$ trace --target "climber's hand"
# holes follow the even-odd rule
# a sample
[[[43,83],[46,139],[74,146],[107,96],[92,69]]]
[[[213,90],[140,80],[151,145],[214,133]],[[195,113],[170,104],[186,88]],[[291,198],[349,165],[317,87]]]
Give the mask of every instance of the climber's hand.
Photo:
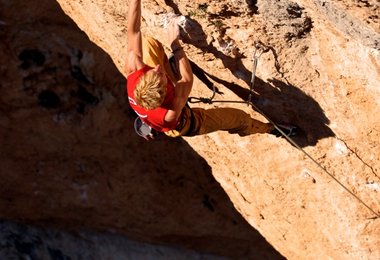
[[[167,29],[168,33],[168,38],[169,44],[171,44],[175,41],[179,39],[180,33],[180,31],[178,23],[178,17],[171,19],[170,23],[169,24]]]

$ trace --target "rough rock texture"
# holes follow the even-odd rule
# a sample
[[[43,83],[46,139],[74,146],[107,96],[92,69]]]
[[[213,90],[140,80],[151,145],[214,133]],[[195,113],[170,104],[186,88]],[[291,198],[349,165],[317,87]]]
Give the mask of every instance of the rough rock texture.
[[[0,1],[0,51],[1,55],[0,76],[0,170],[1,181],[0,198],[0,217],[28,224],[64,228],[68,230],[87,229],[115,232],[136,240],[173,245],[234,258],[270,258],[277,259],[283,257],[261,235],[246,222],[233,206],[227,195],[213,177],[210,165],[184,140],[161,139],[149,144],[135,134],[132,124],[135,117],[130,110],[125,94],[125,78],[117,69],[108,55],[88,38],[62,10],[56,1],[41,1]],[[12,245],[12,240],[3,243]]]
[[[109,233],[81,232],[70,233],[57,229],[35,228],[13,223],[8,221],[0,221],[0,259],[6,260],[19,259],[61,259],[65,260],[76,259],[104,259],[111,260],[130,259],[163,260],[174,259],[179,260],[196,259],[219,260],[226,260],[227,258],[194,252],[194,251],[180,249],[175,247],[169,247],[138,242],[129,240],[124,236]]]
[[[379,3],[375,0],[311,1],[202,1],[143,1],[144,33],[164,38],[165,34],[162,23],[170,12],[189,16],[190,21],[182,37],[188,56],[201,67],[224,94],[215,96],[219,100],[245,100],[248,96],[254,42],[259,40],[270,47],[270,51],[260,56],[252,101],[273,121],[296,123],[305,133],[295,141],[333,176],[374,211],[367,208],[304,154],[285,140],[266,135],[241,137],[222,132],[175,140],[163,138],[147,143],[135,137],[132,128],[133,116],[124,97],[124,77],[113,67],[112,60],[122,74],[125,55],[127,1],[103,0],[88,0],[58,1],[63,9],[91,39],[110,55],[111,59],[97,47],[90,44],[80,32],[74,30],[67,18],[60,16],[57,6],[48,1],[28,2],[1,0],[0,29],[2,59],[0,91],[1,174],[3,181],[0,208],[1,216],[22,221],[78,228],[113,229],[138,239],[173,243],[235,258],[278,258],[282,255],[290,259],[380,259],[380,247],[380,202],[380,38]],[[196,80],[192,96],[207,96],[212,95],[200,80]],[[243,104],[227,104],[246,111],[263,120],[263,116]],[[279,253],[272,249],[256,231],[257,229]],[[240,218],[239,213],[250,225]]]

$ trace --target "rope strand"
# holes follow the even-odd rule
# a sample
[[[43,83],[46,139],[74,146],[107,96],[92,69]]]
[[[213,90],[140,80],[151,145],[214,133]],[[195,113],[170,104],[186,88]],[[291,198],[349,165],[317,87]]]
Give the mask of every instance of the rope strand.
[[[289,142],[295,147],[302,152],[313,162],[344,189],[375,215],[372,219],[380,218],[380,214],[376,212],[361,199],[343,184],[331,173],[315,159],[301,147],[291,138],[284,133],[268,116],[251,101],[251,97],[254,85],[255,76],[258,60],[261,55],[270,49],[260,42],[255,44],[255,51],[253,57],[253,64],[251,81],[250,92],[249,96],[247,101],[242,101],[220,100],[213,100],[214,96],[215,98],[216,88],[213,84],[213,93],[210,98],[196,97],[189,97],[188,102],[191,103],[204,103],[208,104],[217,103],[239,103],[251,105],[253,109],[265,117],[280,133]],[[259,53],[256,52],[260,49]]]

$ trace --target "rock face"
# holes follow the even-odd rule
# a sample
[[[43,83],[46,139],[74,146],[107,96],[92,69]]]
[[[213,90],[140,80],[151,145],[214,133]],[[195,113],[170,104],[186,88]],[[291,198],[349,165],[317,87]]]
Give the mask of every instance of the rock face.
[[[160,245],[155,245],[128,240],[125,236],[107,233],[86,232],[82,231],[71,234],[62,230],[41,228],[34,228],[6,221],[0,221],[0,259],[111,259],[155,259],[159,260],[172,259],[197,259],[220,260],[226,260],[226,258],[218,256],[214,256],[181,249],[173,247],[167,247]]]
[[[143,1],[143,33],[166,38],[162,23],[170,12],[187,16],[189,22],[183,34],[183,42],[189,57],[199,66],[224,94],[215,96],[219,100],[246,100],[249,93],[254,46],[259,40],[270,49],[259,58],[252,102],[268,117],[277,122],[293,122],[305,132],[294,141],[314,160],[285,140],[268,135],[237,136],[222,132],[174,140],[162,137],[149,143],[137,138],[132,129],[134,116],[125,97],[125,79],[122,74],[126,45],[126,16],[128,3],[112,0],[88,0],[58,1],[62,8],[89,37],[80,32],[53,1],[1,1],[0,16],[1,57],[0,108],[1,175],[3,182],[0,199],[1,217],[24,222],[63,227],[70,229],[87,228],[116,231],[134,238],[153,242],[170,243],[233,258],[346,259],[380,259],[380,118],[380,26],[378,1],[347,0],[335,2],[303,0],[296,3],[291,1]],[[215,107],[230,106],[242,109],[259,119],[266,120],[260,113],[243,104],[214,103]],[[207,97],[211,95],[201,80],[196,80],[192,95]]]
[[[1,169],[0,209],[1,217],[28,224],[63,228],[67,230],[89,229],[123,234],[135,240],[179,246],[229,257],[283,258],[236,210],[226,194],[213,177],[210,165],[184,140],[159,139],[151,143],[146,142],[135,134],[133,128],[134,116],[130,110],[125,94],[125,78],[117,69],[108,55],[88,38],[62,10],[56,1],[0,1],[1,43],[0,123]],[[12,240],[3,244],[13,244]]]

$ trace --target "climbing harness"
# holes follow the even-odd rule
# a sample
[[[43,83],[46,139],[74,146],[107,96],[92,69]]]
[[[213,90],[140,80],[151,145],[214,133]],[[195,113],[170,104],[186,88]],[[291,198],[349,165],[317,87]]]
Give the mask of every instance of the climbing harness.
[[[255,49],[253,57],[252,77],[251,78],[250,90],[248,98],[246,101],[220,100],[213,100],[215,96],[216,90],[215,86],[213,84],[213,93],[210,98],[196,97],[189,97],[188,100],[189,103],[204,103],[208,104],[217,103],[241,103],[249,105],[255,110],[267,119],[282,136],[290,143],[295,147],[302,152],[313,162],[327,174],[344,189],[375,215],[372,219],[380,218],[380,214],[376,212],[361,199],[350,190],[343,184],[331,173],[292,139],[290,134],[286,134],[281,128],[279,124],[274,123],[267,115],[252,102],[252,94],[254,86],[256,70],[258,62],[258,60],[263,53],[267,52],[271,49],[260,41],[255,43]]]

